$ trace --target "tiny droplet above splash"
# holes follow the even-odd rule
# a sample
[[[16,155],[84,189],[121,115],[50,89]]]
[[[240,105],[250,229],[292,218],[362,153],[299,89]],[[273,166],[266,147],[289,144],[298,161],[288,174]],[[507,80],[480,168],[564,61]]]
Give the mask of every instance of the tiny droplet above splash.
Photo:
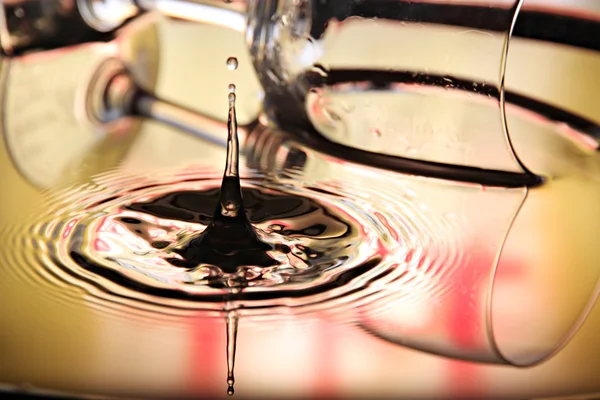
[[[231,93],[235,94],[236,88],[235,84],[229,84],[228,88],[229,92],[230,93]]]
[[[228,69],[232,71],[236,70],[238,67],[238,61],[236,57],[229,57],[227,60],[226,64]]]

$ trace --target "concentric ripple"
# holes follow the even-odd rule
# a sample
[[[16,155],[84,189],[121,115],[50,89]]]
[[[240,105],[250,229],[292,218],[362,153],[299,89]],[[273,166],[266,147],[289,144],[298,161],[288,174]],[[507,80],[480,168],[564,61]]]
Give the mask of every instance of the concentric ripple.
[[[93,299],[94,304],[119,304],[168,314],[202,310],[219,312],[236,307],[242,315],[269,315],[280,312],[306,312],[335,309],[349,303],[356,305],[379,298],[390,291],[390,284],[419,281],[422,291],[445,290],[439,283],[445,264],[458,262],[462,256],[455,240],[457,228],[449,219],[432,218],[416,196],[402,185],[387,185],[360,178],[343,182],[330,181],[306,186],[298,181],[277,181],[256,175],[242,180],[243,194],[248,217],[263,242],[272,247],[266,252],[274,264],[230,268],[204,263],[196,264],[187,251],[191,241],[206,229],[218,200],[221,179],[214,179],[214,172],[206,170],[188,170],[167,173],[152,178],[114,173],[97,177],[92,184],[71,188],[53,196],[43,217],[37,217],[27,233],[13,232],[15,264],[27,263],[26,268],[12,267],[25,279],[38,281],[42,279],[53,286],[78,287]],[[65,298],[68,292],[61,290],[55,292]],[[15,250],[30,256],[16,255]]]

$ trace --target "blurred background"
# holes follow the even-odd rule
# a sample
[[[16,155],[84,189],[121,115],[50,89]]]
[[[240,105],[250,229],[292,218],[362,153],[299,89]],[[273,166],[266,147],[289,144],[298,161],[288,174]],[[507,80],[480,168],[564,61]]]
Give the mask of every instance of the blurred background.
[[[525,368],[467,362],[424,353],[382,340],[359,328],[336,323],[331,316],[287,317],[264,324],[240,321],[236,369],[236,398],[485,398],[494,399],[591,398],[600,397],[600,307],[594,304],[600,263],[600,246],[596,246],[600,227],[598,156],[558,124],[524,122],[517,112],[506,117],[515,152],[531,171],[550,178],[544,186],[528,190],[514,189],[518,196],[527,196],[497,262],[508,272],[496,276],[495,312],[508,327],[504,333],[509,342],[544,340],[560,342],[566,326],[575,326],[576,333],[560,352],[541,364]],[[64,394],[146,398],[226,398],[225,321],[197,315],[151,317],[142,311],[132,317],[115,305],[113,312],[98,311],[92,298],[76,287],[41,288],[19,275],[11,230],[43,211],[53,192],[75,182],[87,183],[86,168],[98,173],[117,168],[128,173],[149,175],[165,169],[184,169],[203,164],[222,165],[223,148],[161,124],[146,120],[137,123],[135,139],[114,141],[111,148],[71,148],[65,142],[31,173],[45,183],[40,171],[48,169],[49,188],[31,181],[16,164],[40,161],[43,156],[9,154],[6,125],[0,157],[0,363],[0,389]],[[241,126],[257,120],[264,96],[242,33],[225,28],[160,17],[153,22],[160,52],[154,93],[223,122],[227,116],[227,86],[233,82],[237,87],[237,113]],[[471,78],[493,86],[498,84],[503,39],[482,29],[424,25],[418,22],[401,26],[349,20],[335,35],[322,39],[326,52],[321,62],[330,67],[342,62],[345,67],[367,65]],[[505,80],[506,89],[599,123],[600,55],[596,50],[517,37],[510,43]],[[76,72],[94,63],[89,47],[83,46],[13,61],[8,77],[14,97],[5,97],[4,115],[22,115],[12,130],[43,130],[52,143],[72,124],[83,130],[74,113],[64,113],[77,94],[65,91]],[[505,151],[491,144],[502,137],[474,130],[470,153],[440,145],[408,155],[478,166],[490,161],[493,168],[511,170],[516,165]],[[435,128],[448,123],[459,132],[470,108],[446,110],[443,100],[405,137],[432,142],[456,139],[452,130]],[[599,22],[600,3],[592,0],[527,0],[522,7],[555,10]],[[462,324],[453,317],[463,305],[456,303],[435,316],[437,327],[460,339]],[[67,174],[59,171],[52,175],[51,166],[73,151],[88,156],[74,168],[77,179],[60,182]],[[36,96],[55,98],[56,109],[45,114],[29,114]],[[374,110],[369,118],[381,122],[382,135],[393,122]],[[429,207],[443,209],[450,200],[433,196]],[[234,73],[226,68],[225,61],[235,55],[240,65]],[[382,144],[360,143],[368,149],[392,147],[387,141]],[[328,175],[325,163],[312,173]],[[432,317],[413,309],[415,319]],[[120,51],[136,47],[122,40]],[[420,136],[428,129],[433,132],[427,141]],[[486,120],[490,132],[501,129],[494,125]],[[512,6],[512,1],[497,1],[498,5]],[[479,3],[463,0],[455,3]]]

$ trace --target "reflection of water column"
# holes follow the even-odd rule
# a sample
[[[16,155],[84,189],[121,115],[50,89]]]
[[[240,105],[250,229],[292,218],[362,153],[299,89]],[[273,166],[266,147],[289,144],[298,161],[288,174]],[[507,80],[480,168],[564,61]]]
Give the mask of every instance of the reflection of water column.
[[[236,347],[238,324],[238,315],[236,309],[231,311],[228,311],[226,319],[227,329],[227,382],[228,386],[227,390],[227,394],[231,396],[234,394],[234,385],[235,381],[234,372],[236,351]]]

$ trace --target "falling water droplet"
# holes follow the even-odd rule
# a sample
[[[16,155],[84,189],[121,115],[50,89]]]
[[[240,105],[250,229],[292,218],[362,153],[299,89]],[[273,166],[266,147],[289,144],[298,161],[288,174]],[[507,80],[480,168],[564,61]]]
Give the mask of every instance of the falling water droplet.
[[[227,316],[227,370],[228,368],[227,382],[228,386],[227,393],[231,397],[234,393],[234,385],[235,381],[234,374],[235,359],[236,347],[237,331],[238,327],[238,317],[236,311],[230,311]]]
[[[227,60],[226,64],[228,69],[232,71],[236,70],[238,67],[238,61],[236,57],[229,57]]]
[[[230,93],[231,93],[235,94],[236,88],[235,84],[229,84],[228,88],[229,92]]]

